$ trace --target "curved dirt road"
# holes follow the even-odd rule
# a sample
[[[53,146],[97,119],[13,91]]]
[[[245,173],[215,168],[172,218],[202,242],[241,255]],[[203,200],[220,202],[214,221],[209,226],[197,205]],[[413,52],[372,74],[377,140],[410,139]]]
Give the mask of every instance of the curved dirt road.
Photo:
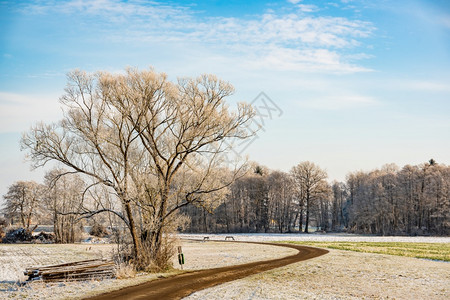
[[[261,244],[279,246],[296,249],[300,252],[294,255],[272,260],[256,262],[226,267],[194,271],[167,278],[152,281],[135,286],[128,287],[109,293],[90,298],[90,300],[125,299],[180,299],[200,290],[255,274],[309,259],[326,254],[327,250],[303,246],[287,244],[261,243],[254,244]]]

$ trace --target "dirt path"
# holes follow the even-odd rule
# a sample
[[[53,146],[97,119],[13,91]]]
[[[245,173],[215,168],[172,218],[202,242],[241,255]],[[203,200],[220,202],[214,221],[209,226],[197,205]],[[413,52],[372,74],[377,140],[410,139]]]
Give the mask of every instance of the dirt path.
[[[260,243],[253,244],[261,244],[279,246],[296,249],[300,252],[294,255],[272,260],[256,262],[233,266],[203,270],[190,272],[167,278],[157,280],[134,286],[129,287],[105,294],[90,298],[90,300],[123,299],[180,299],[200,290],[227,282],[239,279],[262,272],[277,268],[323,255],[329,252],[327,250],[303,246],[286,244]]]

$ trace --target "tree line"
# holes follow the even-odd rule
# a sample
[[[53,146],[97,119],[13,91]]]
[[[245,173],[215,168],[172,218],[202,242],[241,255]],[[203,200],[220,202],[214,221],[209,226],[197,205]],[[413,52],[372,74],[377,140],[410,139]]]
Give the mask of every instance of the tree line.
[[[450,235],[450,167],[431,160],[417,166],[407,165],[400,169],[394,163],[369,172],[358,171],[348,174],[345,182],[328,182],[326,172],[312,162],[303,162],[292,168],[290,172],[272,171],[255,163],[244,176],[237,179],[226,189],[219,201],[200,202],[196,205],[184,206],[177,218],[176,225],[180,231],[191,232],[231,233],[236,232],[310,232],[313,226],[314,230],[385,235]],[[90,216],[88,225],[101,224],[113,227],[121,223],[119,218],[109,215],[97,216],[94,212],[105,209],[106,202],[110,207],[121,203],[116,200],[106,198],[106,194],[98,190],[87,189],[89,185],[80,175],[71,173],[64,169],[56,168],[46,173],[43,184],[32,181],[18,181],[11,185],[4,196],[5,204],[2,211],[10,224],[19,225],[27,229],[36,224],[53,224],[56,243],[74,243],[79,235],[79,228],[86,214]],[[140,228],[144,233],[143,216],[140,210],[135,210],[136,219],[141,224]]]
[[[272,171],[260,166],[254,167],[252,172],[239,179],[231,186],[227,195],[216,209],[210,213],[198,207],[185,207],[182,212],[191,219],[184,231],[191,232],[209,232],[213,233],[228,232],[311,232],[311,226],[320,231],[342,231],[354,233],[385,235],[450,235],[450,167],[431,160],[426,163],[418,165],[406,165],[402,169],[393,164],[368,172],[359,171],[348,174],[345,182],[337,182],[327,183],[327,173],[312,162],[303,162],[293,167],[290,172]]]

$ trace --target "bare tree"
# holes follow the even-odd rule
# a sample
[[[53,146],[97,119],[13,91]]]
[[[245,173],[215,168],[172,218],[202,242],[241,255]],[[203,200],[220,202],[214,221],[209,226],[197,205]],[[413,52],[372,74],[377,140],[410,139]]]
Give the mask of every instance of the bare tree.
[[[294,202],[293,204],[294,188],[292,178],[289,174],[279,171],[275,171],[270,173],[267,180],[269,197],[270,215],[271,219],[270,221],[276,224],[280,233],[286,231],[290,232],[292,231],[295,220],[293,220],[294,212]]]
[[[25,229],[29,230],[32,222],[37,221],[36,218],[40,216],[44,190],[43,186],[33,181],[18,181],[10,186],[6,195],[3,196],[6,202],[3,211],[7,219],[9,219],[13,224],[17,219]]]
[[[297,189],[297,193],[302,196],[301,197],[305,204],[306,213],[305,228],[305,232],[308,233],[308,229],[310,221],[310,217],[311,209],[315,202],[319,200],[328,189],[328,185],[325,180],[327,176],[326,172],[321,169],[316,165],[312,162],[306,161],[307,162],[302,162],[292,168],[291,172]]]
[[[85,184],[79,175],[69,173],[65,170],[56,168],[45,174],[45,182],[47,189],[45,204],[52,216],[52,220],[54,228],[55,240],[58,243],[72,243],[76,241],[79,228],[76,226],[79,221],[77,215],[72,212],[78,212],[81,208],[83,201],[83,193],[85,189]]]
[[[339,230],[341,226],[346,228],[348,225],[348,217],[345,210],[346,206],[345,205],[346,203],[347,191],[344,183],[339,182],[335,181],[332,186],[333,199],[332,204],[332,224],[331,226],[332,230]]]
[[[221,170],[224,166],[223,153],[231,147],[230,138],[244,139],[252,135],[245,126],[253,116],[253,111],[249,105],[239,104],[237,112],[230,112],[224,100],[233,92],[232,86],[212,75],[204,75],[194,79],[181,79],[176,83],[169,82],[166,75],[152,70],[142,71],[128,69],[125,74],[112,74],[104,72],[90,74],[80,71],[69,73],[66,94],[60,98],[66,112],[64,119],[56,124],[38,124],[22,137],[22,147],[28,150],[36,168],[52,160],[58,161],[73,171],[90,177],[92,181],[91,187],[102,185],[110,189],[122,204],[122,212],[106,206],[83,212],[85,218],[101,212],[113,213],[123,220],[127,226],[133,241],[135,259],[142,257],[143,242],[150,248],[151,259],[156,260],[162,249],[164,235],[179,208],[192,203],[205,203],[220,196],[220,192],[242,173],[242,165],[237,165],[230,176],[223,178]],[[137,225],[137,210],[141,211],[144,233]],[[183,184],[174,189],[175,178]]]

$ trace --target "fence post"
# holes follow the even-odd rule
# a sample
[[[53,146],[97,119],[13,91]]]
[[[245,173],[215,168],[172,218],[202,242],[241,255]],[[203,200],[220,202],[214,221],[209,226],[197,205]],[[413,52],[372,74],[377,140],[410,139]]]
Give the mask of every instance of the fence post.
[[[182,270],[183,270],[183,264],[185,263],[184,258],[184,254],[182,252],[182,247],[180,246],[178,246],[178,260]]]

